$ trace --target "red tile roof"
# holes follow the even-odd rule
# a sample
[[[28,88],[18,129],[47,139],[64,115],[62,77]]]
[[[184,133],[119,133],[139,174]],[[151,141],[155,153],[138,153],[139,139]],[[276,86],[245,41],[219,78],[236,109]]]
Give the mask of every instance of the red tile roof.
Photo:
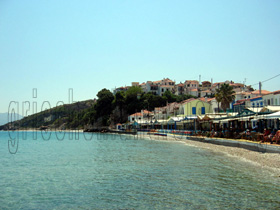
[[[180,103],[182,104],[189,103],[190,102],[197,99],[193,98],[190,98],[190,99],[185,100]]]
[[[195,84],[200,83],[196,80],[186,80],[185,83]]]
[[[261,90],[261,94],[264,95],[269,94],[272,92],[265,90]],[[259,94],[259,90],[254,90],[256,91],[250,92],[253,94]]]
[[[132,114],[129,116],[143,116],[141,112],[139,112],[137,113]]]
[[[280,94],[280,90],[275,91],[271,92],[267,91],[270,93],[264,93],[264,95],[273,94],[275,95]],[[263,95],[263,90],[261,91],[262,93]]]
[[[202,97],[198,99],[205,102],[208,102],[214,99],[215,98],[208,98],[206,99],[205,97]]]

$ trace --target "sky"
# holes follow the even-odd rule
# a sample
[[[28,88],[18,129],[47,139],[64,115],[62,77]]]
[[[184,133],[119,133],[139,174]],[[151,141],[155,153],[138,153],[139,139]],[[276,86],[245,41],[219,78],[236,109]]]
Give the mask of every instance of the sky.
[[[20,104],[19,113],[23,111],[22,105],[23,101],[36,102],[38,112],[41,108],[44,101],[48,101],[51,107],[55,107],[58,101],[69,102],[69,89],[73,91],[73,101],[79,101],[96,98],[98,91],[104,88],[111,90],[116,87],[129,85],[133,82],[155,81],[165,78],[170,78],[178,83],[187,80],[198,80],[201,74],[201,81],[207,81],[220,82],[230,80],[259,88],[258,83],[263,80],[262,89],[271,91],[280,90],[279,77],[265,81],[280,74],[280,0],[255,0],[213,1],[203,0],[194,1],[180,0],[140,0],[96,1],[88,0],[78,1],[44,0],[40,1],[34,0],[25,1],[7,0],[0,0],[0,112],[7,112],[12,101],[16,101]],[[29,115],[36,109],[31,109]],[[37,94],[33,94],[34,89]]]

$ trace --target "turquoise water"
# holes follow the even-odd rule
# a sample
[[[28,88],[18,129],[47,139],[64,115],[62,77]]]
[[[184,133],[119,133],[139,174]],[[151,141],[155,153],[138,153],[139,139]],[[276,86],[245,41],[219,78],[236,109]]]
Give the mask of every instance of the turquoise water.
[[[97,134],[69,133],[57,137],[53,131],[49,139],[40,132],[25,132],[26,136],[22,136],[22,132],[17,132],[19,141],[17,154],[10,154],[8,146],[9,137],[8,132],[0,132],[0,209],[278,209],[280,205],[280,183],[279,178],[270,175],[250,164],[224,155],[174,142],[157,141],[117,135]],[[16,132],[11,135],[14,139]]]

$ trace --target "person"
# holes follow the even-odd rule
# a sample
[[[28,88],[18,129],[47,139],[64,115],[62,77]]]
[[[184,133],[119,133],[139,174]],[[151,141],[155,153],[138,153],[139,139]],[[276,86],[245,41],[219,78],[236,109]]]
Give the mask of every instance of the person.
[[[272,143],[274,140],[276,143],[276,144],[280,143],[280,130],[278,130],[272,139]]]
[[[268,139],[272,145],[273,141],[274,140],[272,140],[274,136],[276,133],[276,129],[273,129],[269,135],[268,134]]]
[[[251,133],[249,129],[247,129],[245,133],[246,135],[246,139],[250,139],[251,137]]]
[[[264,130],[263,137],[263,142],[266,142],[268,139],[269,133],[270,135],[270,130],[265,128]]]

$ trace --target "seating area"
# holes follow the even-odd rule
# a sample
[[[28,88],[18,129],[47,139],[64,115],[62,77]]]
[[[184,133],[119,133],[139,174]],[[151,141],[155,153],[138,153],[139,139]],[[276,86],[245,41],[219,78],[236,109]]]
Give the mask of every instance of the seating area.
[[[213,138],[220,138],[237,139],[241,139],[259,142],[266,143],[276,144],[280,144],[280,130],[276,131],[267,132],[266,130],[262,133],[263,132],[250,131],[248,130],[240,132],[234,131],[236,132],[230,131],[217,131],[211,130],[213,131],[198,131],[193,134],[193,136],[201,136]]]

